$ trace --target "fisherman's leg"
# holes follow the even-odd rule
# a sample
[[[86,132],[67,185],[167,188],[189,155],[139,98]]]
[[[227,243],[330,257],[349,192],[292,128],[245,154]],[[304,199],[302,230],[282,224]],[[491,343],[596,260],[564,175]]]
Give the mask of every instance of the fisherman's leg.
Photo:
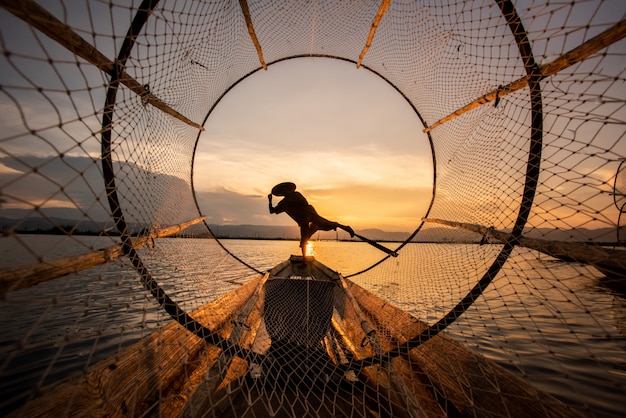
[[[299,246],[300,245],[302,256],[303,262],[305,261],[306,253],[306,246],[308,239],[307,235],[308,227],[302,226],[300,228],[301,237]]]
[[[326,231],[335,230],[338,228],[342,229],[350,234],[351,237],[354,237],[354,232],[352,228],[348,226],[337,223],[339,222],[334,222],[324,218],[318,215],[314,220],[314,223],[320,231],[321,230]]]
[[[306,243],[319,229],[316,225],[310,222],[309,222],[307,226],[305,227],[301,227],[301,243],[300,241],[301,246],[306,246]]]
[[[308,224],[307,226],[301,225],[300,228],[300,233],[301,237],[300,242],[300,246],[303,250],[306,246],[306,244],[309,238],[308,233]]]
[[[308,225],[300,227],[301,235],[300,245],[302,253],[304,258],[306,254],[306,249],[308,241],[318,229],[314,224],[309,222]]]
[[[331,221],[318,215],[313,218],[312,222],[318,230],[326,231],[335,230],[338,226],[339,228],[339,223]]]

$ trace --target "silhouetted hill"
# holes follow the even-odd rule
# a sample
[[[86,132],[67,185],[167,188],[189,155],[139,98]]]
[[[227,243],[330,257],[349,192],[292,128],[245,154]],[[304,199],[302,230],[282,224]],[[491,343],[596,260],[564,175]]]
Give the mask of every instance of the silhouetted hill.
[[[71,230],[73,234],[97,234],[107,231],[114,233],[114,225],[112,221],[104,221],[100,222],[87,219],[77,221],[81,213],[64,210],[46,212],[47,217],[35,216],[25,218],[30,212],[23,210],[3,210],[0,219],[0,230],[7,231],[11,230],[20,233],[65,233]],[[299,228],[295,224],[286,226],[256,225],[245,224],[241,225],[219,225],[213,224],[209,226],[216,237],[227,239],[273,239],[298,240],[300,235]],[[582,228],[567,230],[545,229],[533,229],[525,235],[529,237],[560,241],[578,242],[585,241],[609,243],[616,241],[616,232],[613,228],[591,229]],[[429,225],[419,232],[416,242],[479,242],[482,238],[477,234],[457,229]],[[391,232],[370,228],[355,231],[359,234],[376,241],[385,241],[402,242],[410,236],[411,232]],[[345,231],[337,231],[320,231],[314,235],[312,239],[331,240],[342,240],[351,239]],[[138,232],[150,225],[133,224],[128,227],[133,232]],[[54,216],[58,213],[63,216]]]
[[[17,219],[4,217],[0,217],[0,230],[5,231],[11,230],[18,233],[66,233],[70,232],[75,235],[84,234],[99,234],[105,231],[115,233],[115,226],[113,221],[101,222],[94,221],[87,219],[79,220],[53,216],[48,217],[30,217],[23,219]],[[142,230],[144,226],[137,224],[131,224],[128,229],[133,233]]]
[[[208,226],[217,238],[230,238],[234,239],[238,238],[267,239],[299,239],[300,232],[298,226],[279,226],[257,225],[218,225],[212,224]]]
[[[295,226],[274,226],[252,225],[208,225],[218,238],[243,238],[266,239],[299,239],[300,235],[299,227]],[[355,231],[359,234],[376,241],[393,241],[402,242],[411,235],[407,232],[388,232],[377,229],[364,229]],[[338,229],[337,231],[318,231],[313,237],[313,239],[328,240],[345,240],[350,239],[349,234],[342,230]]]

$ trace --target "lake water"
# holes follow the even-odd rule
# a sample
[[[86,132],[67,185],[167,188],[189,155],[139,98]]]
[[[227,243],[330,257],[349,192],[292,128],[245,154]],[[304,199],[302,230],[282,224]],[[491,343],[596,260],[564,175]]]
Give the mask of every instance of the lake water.
[[[560,262],[524,249],[516,249],[499,276],[476,303],[446,330],[449,335],[591,417],[623,417],[626,410],[626,296],[601,285],[601,274],[589,267]],[[129,345],[170,321],[143,289],[137,274],[124,258],[106,265],[8,294],[0,303],[0,415],[14,408],[26,399]],[[411,244],[398,257],[351,279],[429,323],[436,321],[467,291],[500,249],[494,245]],[[142,257],[153,274],[184,309],[191,310],[224,294],[257,274],[226,255],[214,241],[197,239],[164,239],[157,241],[155,249],[142,250]],[[97,237],[20,236],[0,238],[0,267],[31,262],[40,254],[47,259],[107,246],[115,241]],[[318,260],[347,276],[365,269],[385,255],[364,243],[350,242],[313,242],[310,250]],[[299,250],[296,241],[278,241],[226,240],[222,243],[233,253],[261,272],[269,269]]]

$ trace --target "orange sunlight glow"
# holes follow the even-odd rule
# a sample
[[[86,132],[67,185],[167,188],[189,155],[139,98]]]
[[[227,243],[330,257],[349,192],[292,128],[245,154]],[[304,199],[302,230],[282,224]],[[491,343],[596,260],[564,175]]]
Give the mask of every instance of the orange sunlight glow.
[[[427,210],[432,196],[432,187],[418,187],[402,189],[390,187],[386,189],[375,185],[365,186],[361,185],[322,189],[310,189],[304,186],[302,192],[308,200],[318,211],[323,216],[334,221],[349,225],[356,229],[374,228],[397,232],[410,232],[418,226]]]
[[[395,232],[411,232],[419,225],[429,206],[432,197],[433,175],[432,155],[427,135],[423,133],[421,121],[403,97],[378,76],[336,60],[316,60],[301,58],[272,65],[271,71],[256,74],[245,80],[226,95],[209,118],[199,141],[194,166],[195,190],[202,195],[203,213],[219,212],[222,204],[237,209],[234,224],[290,225],[290,220],[283,216],[271,216],[267,210],[267,194],[275,184],[284,181],[294,182],[307,200],[325,218],[359,229],[371,228]],[[257,102],[256,98],[272,97],[271,105]]]
[[[315,253],[314,244],[312,240],[308,240],[305,249],[305,256],[313,256],[317,255]]]

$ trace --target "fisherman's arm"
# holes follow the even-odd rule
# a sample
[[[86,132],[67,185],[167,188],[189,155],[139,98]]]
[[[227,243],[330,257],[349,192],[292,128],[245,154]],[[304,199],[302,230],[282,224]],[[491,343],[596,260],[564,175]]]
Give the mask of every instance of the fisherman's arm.
[[[275,208],[272,204],[272,194],[268,194],[269,212],[272,214],[278,214],[284,212],[284,208],[282,206],[280,201],[276,207]]]

